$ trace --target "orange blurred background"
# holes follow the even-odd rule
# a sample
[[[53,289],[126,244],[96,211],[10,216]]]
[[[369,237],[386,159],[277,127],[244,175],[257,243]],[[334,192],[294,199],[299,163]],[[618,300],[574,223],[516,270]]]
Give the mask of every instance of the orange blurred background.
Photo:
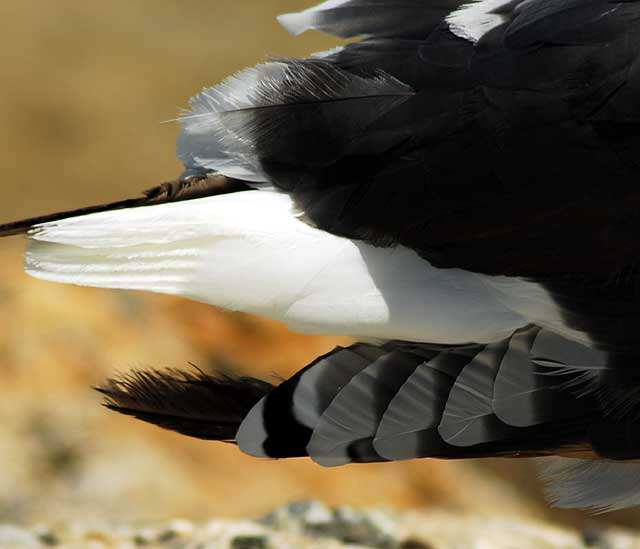
[[[293,335],[279,324],[166,296],[62,286],[27,278],[21,271],[22,239],[10,238],[0,242],[0,521],[26,522],[89,519],[159,519],[180,516],[197,519],[213,516],[258,516],[289,500],[317,498],[332,504],[379,505],[406,507],[444,506],[455,509],[536,517],[577,525],[592,520],[581,513],[550,510],[541,498],[542,489],[531,464],[492,460],[477,462],[444,462],[432,460],[323,469],[307,460],[261,461],[243,455],[233,446],[188,439],[106,411],[91,388],[115,372],[139,366],[184,367],[191,361],[204,369],[230,365],[246,373],[267,377],[273,372],[287,376],[344,339]],[[137,195],[140,190],[177,176],[181,170],[174,154],[177,123],[159,123],[174,118],[195,92],[268,55],[301,56],[336,45],[338,41],[315,32],[293,39],[273,19],[277,13],[305,8],[310,3],[294,0],[113,0],[105,2],[27,0],[0,3],[0,18],[5,24],[0,37],[0,135],[3,175],[0,190],[0,222]],[[608,515],[604,521],[633,524],[639,515],[631,512]]]

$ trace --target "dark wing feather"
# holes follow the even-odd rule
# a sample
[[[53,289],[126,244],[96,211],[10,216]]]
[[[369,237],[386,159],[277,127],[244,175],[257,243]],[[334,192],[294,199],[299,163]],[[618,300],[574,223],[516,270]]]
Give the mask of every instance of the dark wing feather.
[[[365,462],[384,461],[373,447],[373,439],[379,424],[389,404],[406,380],[423,360],[420,356],[404,351],[390,351],[379,357],[351,379],[340,391],[323,413],[315,428],[306,449],[311,458],[322,465],[332,466],[361,461]]]
[[[576,398],[567,389],[567,384],[573,382],[578,371],[584,371],[601,364],[604,357],[603,353],[563,338],[552,332],[529,326],[512,337],[507,350],[502,359],[494,382],[492,408],[497,418],[503,422],[518,427],[528,427],[562,419],[567,419],[589,415],[593,400]],[[563,379],[557,368],[563,368],[566,377]],[[577,364],[577,370],[571,367]]]
[[[237,435],[237,441],[243,451],[251,455],[262,457],[291,457],[307,455],[306,447],[321,416],[341,389],[355,376],[384,352],[372,346],[362,345],[355,345],[348,348],[339,348],[318,358],[260,401],[247,415]]]
[[[382,246],[405,244],[436,266],[531,279],[543,285],[555,299],[567,325],[586,333],[596,348],[629,354],[634,352],[638,319],[637,266],[640,255],[640,187],[636,184],[640,176],[640,1],[612,2],[605,0],[535,0],[507,3],[499,9],[504,21],[481,37],[476,45],[454,34],[441,16],[440,24],[423,23],[423,34],[401,33],[382,36],[372,27],[350,27],[371,36],[325,57],[324,64],[358,76],[382,70],[411,88],[414,94],[373,115],[377,105],[361,117],[357,109],[342,108],[340,116],[359,118],[363,124],[341,122],[355,129],[326,145],[324,125],[339,114],[322,115],[305,126],[289,125],[287,141],[296,143],[293,154],[280,152],[269,142],[257,139],[264,169],[273,184],[291,194],[311,222],[330,232]],[[336,30],[340,9],[346,20],[382,24],[380,8],[386,3],[354,2],[324,4],[304,16]],[[612,359],[607,377],[626,380],[611,392],[610,400],[630,400],[616,392],[631,379],[628,374],[611,374]],[[268,124],[269,114],[264,112],[259,124]]]
[[[65,211],[18,221],[0,225],[0,237],[24,234],[36,226],[41,224],[84,215],[106,211],[154,205],[170,202],[181,201],[248,190],[250,187],[241,181],[227,177],[221,174],[211,174],[166,182],[145,191],[141,197]]]
[[[457,458],[496,455],[548,455],[573,449],[590,450],[589,429],[602,418],[592,394],[576,394],[575,387],[566,381],[580,376],[579,372],[573,371],[569,374],[562,370],[563,352],[553,353],[560,344],[543,346],[557,361],[556,370],[564,375],[543,377],[544,390],[533,390],[529,396],[531,405],[516,414],[508,413],[499,419],[494,404],[496,378],[510,347],[525,349],[540,332],[539,328],[531,327],[517,333],[507,340],[486,346],[446,347],[389,343],[382,347],[359,344],[357,367],[339,379],[330,371],[327,378],[321,375],[327,367],[354,362],[351,349],[338,349],[305,369],[306,387],[301,389],[300,381],[280,386],[262,400],[279,413],[267,417],[268,406],[257,404],[245,420],[237,436],[240,448],[253,454],[274,457],[290,455],[286,450],[296,440],[297,455],[309,455],[320,464],[332,466],[346,463],[431,457]],[[516,372],[510,375],[517,393],[523,384],[538,374],[539,365],[533,362],[530,349],[507,360],[518,362]],[[304,437],[298,438],[287,417],[306,418]],[[254,436],[264,441],[262,426],[269,424],[271,447],[261,444],[259,453],[255,452]],[[553,400],[548,398],[547,390],[556,390],[559,396]],[[501,398],[509,399],[511,388],[501,390]],[[542,419],[536,408],[548,406]],[[314,395],[326,394],[328,398],[317,399]],[[575,343],[558,338],[571,347]],[[305,404],[312,413],[301,411]]]
[[[435,456],[448,453],[449,447],[438,433],[438,427],[452,387],[461,371],[482,348],[478,346],[435,353],[435,356],[425,357],[394,396],[383,415],[376,432],[373,444],[377,454],[389,460],[401,460],[424,456]]]
[[[605,0],[539,0],[516,8],[515,15],[506,30],[504,39],[507,47],[515,49],[525,49],[537,44],[572,45],[602,44],[611,41],[637,26],[640,12],[636,2],[613,2]]]
[[[517,429],[499,420],[493,408],[494,385],[500,364],[508,348],[509,339],[498,344],[485,346],[461,371],[452,387],[447,399],[438,428],[438,432],[445,442],[454,446],[466,447],[511,437],[517,435]]]
[[[255,379],[176,372],[142,371],[110,381],[100,389],[111,409],[190,436],[213,440],[235,441],[244,452],[263,457],[289,457],[309,455],[323,465],[428,457],[459,458],[490,456],[525,456],[593,454],[610,459],[636,459],[640,454],[640,416],[612,414],[601,405],[599,391],[585,390],[583,374],[599,370],[606,362],[607,355],[533,326],[518,331],[506,340],[483,346],[449,347],[392,342],[380,347],[363,344],[337,349],[313,362],[300,373],[277,387]]]
[[[258,144],[269,179],[294,196],[311,221],[327,231],[381,245],[406,244],[438,266],[463,268],[490,274],[547,278],[573,273],[611,274],[635,262],[639,252],[637,211],[640,199],[637,185],[630,185],[640,174],[636,151],[640,141],[640,125],[632,123],[640,113],[636,77],[640,46],[640,2],[534,0],[503,5],[504,21],[474,44],[453,34],[440,14],[440,25],[424,25],[421,36],[397,34],[385,37],[377,35],[346,47],[324,59],[324,63],[357,75],[383,70],[409,86],[416,94],[374,116],[366,115],[347,139],[337,139],[322,165],[307,158],[304,146],[314,147],[316,155],[327,151],[325,138],[319,141],[311,137],[324,134],[325,115],[301,129],[289,128],[296,153],[280,153],[268,142]],[[384,21],[376,10],[385,3],[335,2],[312,11],[314,19],[345,9],[367,9],[369,18]],[[357,109],[342,109],[343,119],[360,119]]]
[[[105,396],[105,406],[110,409],[185,435],[210,440],[233,441],[240,424],[253,405],[274,388],[271,384],[252,378],[222,375],[211,376],[197,369],[193,372],[146,370],[133,372],[108,381],[104,386],[96,389]]]

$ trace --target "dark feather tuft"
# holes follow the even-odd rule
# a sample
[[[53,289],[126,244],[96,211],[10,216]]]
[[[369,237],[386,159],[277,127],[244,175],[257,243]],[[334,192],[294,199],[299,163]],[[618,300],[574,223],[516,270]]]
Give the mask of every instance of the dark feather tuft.
[[[162,204],[169,202],[177,202],[205,197],[243,191],[250,188],[242,181],[230,178],[218,173],[212,173],[207,175],[195,176],[185,179],[179,179],[158,185],[143,192],[143,196],[129,199],[50,214],[21,220],[0,225],[0,237],[16,235],[28,233],[39,225],[94,213]]]
[[[250,377],[235,377],[225,374],[209,375],[197,368],[190,372],[172,369],[164,371],[154,369],[130,372],[108,380],[105,385],[95,389],[105,396],[104,405],[110,409],[185,435],[208,440],[233,441],[240,424],[254,404],[274,388],[272,384]]]

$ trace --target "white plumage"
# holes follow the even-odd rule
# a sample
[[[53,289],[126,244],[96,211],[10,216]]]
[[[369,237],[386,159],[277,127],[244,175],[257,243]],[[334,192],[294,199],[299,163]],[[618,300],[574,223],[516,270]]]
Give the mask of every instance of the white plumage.
[[[122,211],[105,212],[47,224],[33,229],[25,265],[27,273],[47,280],[91,286],[145,290],[184,296],[228,309],[254,313],[287,322],[294,329],[302,332],[344,334],[358,337],[446,343],[487,342],[502,338],[527,323],[526,317],[505,305],[503,297],[488,284],[493,278],[461,270],[438,270],[406,247],[380,248],[336,236],[308,225],[299,218],[288,195],[269,191],[245,192]]]
[[[484,35],[508,20],[503,10],[513,3],[509,0],[475,0],[463,5],[458,9],[452,12],[446,19],[452,33],[460,37],[475,43],[479,41]]]

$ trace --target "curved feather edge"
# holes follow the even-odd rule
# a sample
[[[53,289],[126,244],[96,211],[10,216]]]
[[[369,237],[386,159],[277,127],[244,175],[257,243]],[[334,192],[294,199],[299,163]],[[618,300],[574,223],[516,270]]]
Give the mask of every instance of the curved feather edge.
[[[368,344],[356,344],[347,348],[339,347],[320,357],[283,383],[256,404],[243,420],[236,436],[237,444],[243,452],[256,457],[275,457],[307,456],[306,446],[323,413],[330,405],[340,391],[348,382],[384,352]]]

